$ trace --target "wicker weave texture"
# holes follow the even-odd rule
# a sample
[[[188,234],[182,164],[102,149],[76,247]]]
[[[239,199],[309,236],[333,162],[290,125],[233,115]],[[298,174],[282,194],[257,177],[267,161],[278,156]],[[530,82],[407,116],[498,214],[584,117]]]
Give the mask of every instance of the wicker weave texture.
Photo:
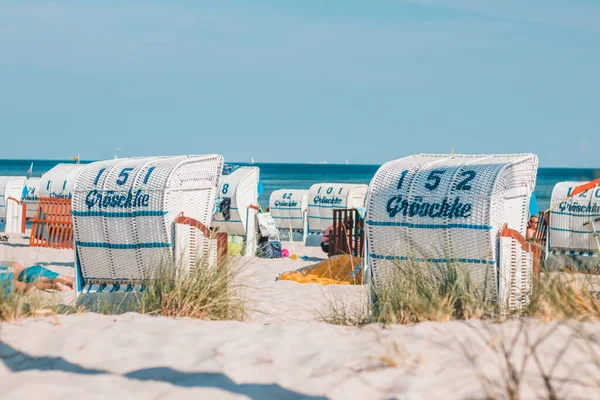
[[[175,224],[175,265],[183,271],[188,272],[196,268],[212,268],[217,266],[217,240],[205,237],[203,233],[193,226],[186,224]]]
[[[75,183],[79,174],[87,165],[81,164],[58,164],[47,172],[42,175],[39,184],[39,197],[62,198],[72,198],[73,191]]]
[[[509,237],[499,237],[499,271],[503,272],[499,275],[499,300],[501,305],[511,310],[519,310],[525,307],[529,304],[531,292],[533,287],[532,283],[533,257],[531,252],[526,251],[517,240]]]
[[[230,198],[231,200],[229,220],[225,220],[223,213],[219,212],[215,213],[213,219],[213,227],[217,227],[219,231],[237,235],[241,235],[245,236],[247,232],[247,225],[249,221],[249,217],[253,218],[256,211],[248,208],[252,205],[258,205],[258,186],[260,169],[256,167],[240,167],[229,175],[222,176],[220,186],[217,195],[216,203],[219,205],[224,198]]]
[[[524,235],[528,214],[528,206],[531,193],[534,189],[537,170],[537,156],[530,154],[508,155],[440,155],[420,154],[392,161],[382,166],[375,175],[369,187],[366,229],[373,278],[376,284],[393,271],[395,263],[405,261],[425,263],[444,263],[461,264],[468,268],[472,280],[486,290],[488,295],[497,296],[497,235],[504,222]]]
[[[222,157],[217,155],[201,156],[187,156],[118,159],[93,163],[85,167],[77,179],[73,199],[74,232],[81,273],[86,284],[137,281],[151,278],[162,265],[173,264],[173,221],[182,212],[210,227],[216,190],[218,186],[223,163]]]
[[[549,248],[555,250],[572,250],[578,252],[592,252],[598,255],[598,248],[593,233],[591,221],[600,218],[600,187],[594,188],[565,200],[574,188],[587,182],[576,182],[570,181],[557,183],[552,191],[551,205],[558,205],[550,212],[549,223]],[[600,222],[595,222],[596,230],[600,230]]]
[[[359,184],[321,183],[312,185],[309,191],[308,202],[308,230],[312,233],[320,233],[325,231],[333,222],[333,209],[340,209],[364,207],[368,186]]]
[[[305,222],[307,214],[309,190],[296,189],[283,189],[272,192],[269,202],[269,206],[270,212],[278,228],[284,230],[289,230],[291,225],[292,230],[305,230]]]

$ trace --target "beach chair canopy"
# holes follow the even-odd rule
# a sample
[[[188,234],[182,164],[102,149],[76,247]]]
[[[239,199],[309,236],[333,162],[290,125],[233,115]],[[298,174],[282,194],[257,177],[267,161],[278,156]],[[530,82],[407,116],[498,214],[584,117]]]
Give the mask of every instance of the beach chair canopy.
[[[282,230],[289,230],[291,225],[292,230],[304,231],[305,227],[305,222],[308,205],[308,190],[294,189],[283,189],[272,192],[269,203],[270,212],[278,228]]]
[[[27,219],[32,219],[36,214],[39,202],[39,186],[41,181],[41,177],[29,177],[25,182],[25,186],[22,195],[21,201],[26,204],[26,215]]]
[[[248,207],[252,206],[258,206],[258,195],[259,167],[240,167],[228,175],[223,175],[220,181],[220,185],[217,195],[216,202],[217,206],[224,205],[228,210],[228,216],[221,211],[215,213],[212,226],[218,228],[219,231],[237,235],[246,235],[249,222],[254,230],[255,225],[253,221],[249,221],[249,215],[252,219],[256,212]],[[224,201],[228,204],[225,206]]]
[[[570,195],[574,188],[586,182],[558,182],[554,187],[551,198],[551,205],[558,205],[550,211],[549,222],[549,240],[548,247],[552,252],[579,256],[592,256],[599,253],[598,246],[594,237],[591,221],[600,218],[600,187],[596,187],[564,200]],[[596,232],[600,227],[600,222],[595,222]]]
[[[215,197],[223,165],[223,158],[218,155],[159,157],[119,159],[97,162],[85,166],[75,184],[73,199],[73,212],[74,234],[78,273],[78,287],[97,284],[120,284],[139,281],[154,277],[161,266],[168,267],[173,265],[173,224],[177,216],[181,213],[198,221],[208,227],[212,219]]]
[[[21,200],[24,184],[25,186],[26,177],[22,176],[0,176],[0,220],[4,221],[6,219],[7,211],[8,198],[12,197],[13,198],[19,201]]]
[[[333,209],[350,209],[360,207],[364,207],[368,186],[363,184],[320,183],[311,186],[309,193],[308,216],[308,227],[310,233],[323,233],[333,222]]]
[[[393,270],[395,263],[404,262],[436,264],[443,263],[461,264],[468,268],[473,281],[488,289],[488,294],[498,296],[497,265],[497,239],[499,231],[504,224],[524,235],[528,218],[529,200],[535,185],[538,161],[537,156],[532,154],[504,155],[450,155],[420,154],[389,162],[380,167],[370,184],[367,205],[366,229],[369,251],[369,261],[375,283],[380,285]]]
[[[74,185],[80,172],[87,166],[84,164],[68,164],[66,163],[57,165],[42,175],[39,184],[39,197],[62,198],[72,198]]]

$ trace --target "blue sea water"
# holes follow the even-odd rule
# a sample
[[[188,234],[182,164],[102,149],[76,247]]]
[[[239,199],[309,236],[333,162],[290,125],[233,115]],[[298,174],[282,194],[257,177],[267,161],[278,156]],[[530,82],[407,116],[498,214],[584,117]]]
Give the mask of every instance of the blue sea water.
[[[378,165],[345,165],[323,164],[290,164],[278,163],[262,164],[254,164],[260,168],[261,179],[265,190],[259,200],[263,207],[267,207],[270,194],[276,189],[308,189],[312,184],[325,182],[342,183],[363,183],[368,184],[379,167]],[[550,168],[540,168],[538,172],[537,183],[535,191],[540,209],[544,209],[549,206],[551,193],[554,185],[558,182],[569,180],[584,181],[600,178],[600,169]],[[40,176],[59,163],[72,163],[72,160],[0,160],[0,175],[25,175],[33,161],[33,176]],[[233,163],[231,164],[247,165],[243,163]]]

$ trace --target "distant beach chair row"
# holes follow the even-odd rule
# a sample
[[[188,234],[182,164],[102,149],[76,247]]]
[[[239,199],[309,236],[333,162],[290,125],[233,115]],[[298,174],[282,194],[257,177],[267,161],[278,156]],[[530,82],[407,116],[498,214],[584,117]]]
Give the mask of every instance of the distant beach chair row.
[[[291,234],[293,240],[294,233],[298,233],[302,241],[307,242],[310,235],[321,236],[333,223],[333,209],[341,209],[364,208],[368,185],[345,183],[319,183],[311,186],[310,190],[290,189],[275,190],[270,197],[269,208],[277,226],[288,238]]]

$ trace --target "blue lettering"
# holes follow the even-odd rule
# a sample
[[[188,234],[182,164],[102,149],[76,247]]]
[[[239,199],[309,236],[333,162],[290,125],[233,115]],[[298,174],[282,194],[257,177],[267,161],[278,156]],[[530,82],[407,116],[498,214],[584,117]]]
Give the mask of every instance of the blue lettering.
[[[471,203],[461,203],[459,196],[455,198],[450,203],[446,197],[439,203],[433,203],[423,202],[423,197],[417,197],[413,202],[402,198],[402,194],[390,198],[387,203],[386,208],[386,212],[391,219],[400,214],[411,217],[418,216],[422,217],[455,219],[462,218],[467,218],[471,216],[473,207]]]

